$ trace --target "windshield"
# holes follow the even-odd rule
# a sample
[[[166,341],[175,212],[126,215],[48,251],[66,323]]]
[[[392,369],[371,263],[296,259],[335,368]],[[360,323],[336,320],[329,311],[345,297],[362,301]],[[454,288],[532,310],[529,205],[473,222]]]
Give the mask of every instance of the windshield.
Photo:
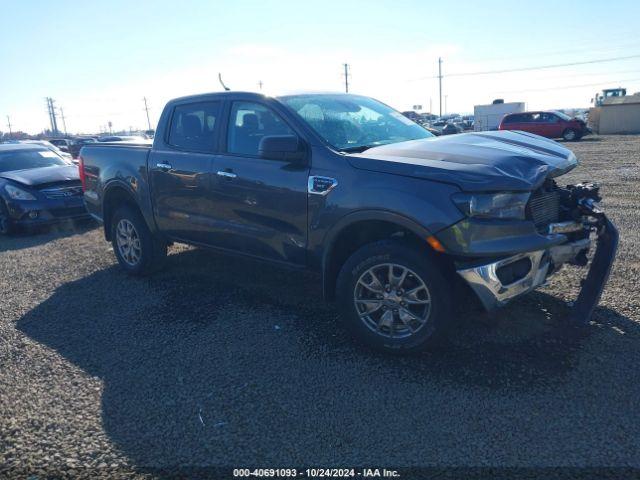
[[[569,116],[562,112],[558,111],[554,111],[553,113],[560,117],[562,119],[566,121],[572,120],[572,117]]]
[[[0,173],[5,172],[55,166],[67,166],[70,164],[61,158],[54,152],[45,148],[37,149],[0,151]]]
[[[367,97],[343,94],[309,94],[279,97],[280,101],[291,108],[318,134],[328,143],[336,149],[344,151],[361,151],[369,147],[418,139],[433,137],[427,130],[386,105]]]

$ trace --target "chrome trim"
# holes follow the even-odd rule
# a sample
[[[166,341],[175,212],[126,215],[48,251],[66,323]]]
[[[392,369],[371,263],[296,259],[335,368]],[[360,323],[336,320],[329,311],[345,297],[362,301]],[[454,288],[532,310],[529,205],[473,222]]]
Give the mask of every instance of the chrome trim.
[[[457,272],[470,286],[478,296],[484,306],[488,310],[504,305],[513,298],[528,292],[545,282],[550,263],[544,249],[539,251],[522,253],[491,263],[470,268],[458,270]],[[528,273],[522,278],[504,286],[497,276],[497,269],[524,258],[529,258],[531,262],[531,267]]]
[[[158,163],[157,162],[156,167],[161,169],[164,170],[170,170],[172,169],[172,165],[171,164],[163,163]]]
[[[591,238],[585,238],[575,242],[554,246],[549,249],[549,253],[554,264],[554,268],[556,268],[562,264],[572,260],[581,252],[590,250],[592,241]]]
[[[566,221],[562,222],[549,223],[548,227],[548,234],[552,234],[567,233],[579,231],[585,228],[581,222],[573,221]]]
[[[232,179],[237,178],[237,174],[231,172],[223,171],[218,171],[217,174],[219,176]]]
[[[84,193],[81,185],[74,185],[72,186],[67,186],[53,187],[40,190],[40,192],[48,198],[54,199],[59,198],[67,198],[76,196],[80,196]]]
[[[330,177],[320,176],[310,176],[308,180],[308,193],[318,195],[325,196],[337,187],[338,183],[336,179]],[[320,184],[316,183],[320,181]]]

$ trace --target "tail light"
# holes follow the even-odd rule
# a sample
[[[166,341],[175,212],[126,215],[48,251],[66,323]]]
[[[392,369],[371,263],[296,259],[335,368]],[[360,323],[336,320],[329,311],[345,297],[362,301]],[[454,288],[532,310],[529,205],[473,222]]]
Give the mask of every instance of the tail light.
[[[79,175],[82,186],[83,193],[85,190],[86,192],[86,177],[84,169],[84,161],[82,156],[79,156],[79,161],[78,165]]]

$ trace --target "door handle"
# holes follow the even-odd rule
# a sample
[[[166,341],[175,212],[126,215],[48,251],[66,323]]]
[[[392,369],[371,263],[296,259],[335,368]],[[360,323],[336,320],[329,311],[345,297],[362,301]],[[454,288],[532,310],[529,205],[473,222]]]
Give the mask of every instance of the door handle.
[[[218,170],[217,175],[220,176],[231,179],[237,178],[237,174],[227,171],[219,171]]]
[[[164,171],[167,171],[172,169],[173,168],[171,164],[163,163],[158,163],[157,162],[156,167]]]

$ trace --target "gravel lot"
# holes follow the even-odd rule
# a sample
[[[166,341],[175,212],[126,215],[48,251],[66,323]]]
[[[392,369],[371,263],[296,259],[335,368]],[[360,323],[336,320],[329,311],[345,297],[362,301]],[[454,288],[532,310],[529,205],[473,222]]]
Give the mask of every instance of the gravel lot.
[[[568,306],[578,290],[577,269],[566,268],[547,287],[513,303],[493,316],[463,311],[448,346],[410,359],[385,356],[355,346],[346,337],[333,308],[322,303],[317,281],[308,274],[275,270],[270,266],[221,257],[208,251],[181,246],[172,247],[168,269],[149,279],[131,279],[121,272],[98,227],[64,228],[56,231],[0,239],[0,473],[82,474],[91,471],[124,476],[188,466],[347,466],[640,467],[640,325],[639,286],[640,214],[640,136],[609,136],[568,144],[582,158],[582,166],[565,177],[567,182],[598,180],[603,186],[605,208],[621,231],[621,244],[612,276],[592,323],[583,336],[568,335],[563,327]]]

